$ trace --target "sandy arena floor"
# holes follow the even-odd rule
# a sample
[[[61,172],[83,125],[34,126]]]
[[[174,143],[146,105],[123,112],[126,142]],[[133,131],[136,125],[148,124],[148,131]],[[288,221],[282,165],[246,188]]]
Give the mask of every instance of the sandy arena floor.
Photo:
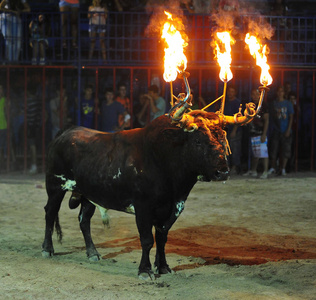
[[[92,234],[97,247],[103,258],[100,262],[90,263],[86,257],[83,238],[79,228],[77,217],[79,209],[73,210],[68,209],[68,197],[64,200],[60,213],[60,222],[64,233],[63,244],[58,244],[54,234],[55,257],[45,260],[41,255],[41,246],[44,236],[44,207],[46,203],[46,194],[43,175],[30,176],[24,175],[0,175],[0,299],[202,299],[246,299],[253,300],[274,299],[316,299],[316,173],[292,173],[286,177],[276,177],[265,180],[245,178],[241,176],[232,178],[226,182],[197,183],[190,195],[184,211],[170,232],[166,249],[168,262],[175,273],[159,277],[153,282],[143,282],[138,279],[137,272],[141,252],[134,216],[110,210],[111,228],[104,228],[97,210],[92,220]],[[154,262],[154,248],[151,255]]]

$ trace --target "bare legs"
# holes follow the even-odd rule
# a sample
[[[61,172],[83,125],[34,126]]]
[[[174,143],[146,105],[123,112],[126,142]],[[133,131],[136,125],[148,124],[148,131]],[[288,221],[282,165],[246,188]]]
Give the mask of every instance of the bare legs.
[[[96,40],[96,32],[91,32],[90,35],[91,40],[90,41],[89,58],[90,61],[92,59],[95,46]],[[105,37],[105,33],[103,32],[99,34],[100,40],[101,51],[102,57],[103,60],[106,61],[106,54]]]
[[[62,36],[63,40],[63,47],[66,48],[67,46],[67,39],[66,41],[68,29],[69,23],[68,25],[68,20],[70,20],[70,24],[72,41],[72,46],[76,48],[77,46],[78,23],[78,20],[79,8],[74,7],[70,7],[64,6],[65,7],[60,7],[61,17]]]

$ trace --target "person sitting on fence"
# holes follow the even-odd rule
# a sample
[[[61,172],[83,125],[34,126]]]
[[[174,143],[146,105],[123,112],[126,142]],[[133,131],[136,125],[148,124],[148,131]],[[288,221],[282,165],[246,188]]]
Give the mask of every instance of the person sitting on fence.
[[[30,46],[33,48],[32,53],[33,53],[32,58],[32,65],[36,65],[38,61],[38,53],[40,58],[39,63],[41,65],[45,65],[46,61],[46,49],[48,46],[48,40],[44,37],[46,37],[46,33],[48,30],[48,26],[45,21],[45,18],[43,14],[39,14],[37,18],[31,21],[29,25],[30,35],[31,33]]]
[[[90,61],[92,59],[96,41],[96,37],[98,33],[99,39],[101,48],[102,58],[105,62],[106,58],[105,36],[106,30],[106,22],[107,14],[108,10],[105,4],[101,4],[101,0],[92,0],[92,4],[89,8],[88,19],[89,17],[89,34],[91,39],[90,43],[89,58]]]

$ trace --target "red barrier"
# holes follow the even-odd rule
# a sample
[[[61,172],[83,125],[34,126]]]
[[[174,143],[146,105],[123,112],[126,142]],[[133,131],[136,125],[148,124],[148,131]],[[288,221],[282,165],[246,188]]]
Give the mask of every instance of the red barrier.
[[[123,73],[128,76],[127,87],[129,84],[129,95],[132,107],[131,116],[134,117],[133,104],[137,101],[141,88],[144,92],[150,84],[153,71],[158,71],[162,78],[163,69],[153,67],[109,66],[83,67],[78,73],[78,68],[71,66],[46,66],[42,67],[34,66],[0,66],[0,72],[6,73],[6,88],[7,108],[9,112],[12,108],[12,101],[11,103],[12,91],[11,86],[14,81],[16,72],[23,70],[24,90],[24,96],[22,100],[24,104],[23,145],[23,149],[22,153],[16,153],[17,158],[23,161],[23,168],[26,173],[29,165],[29,156],[27,136],[28,129],[27,118],[27,102],[28,80],[35,74],[40,75],[41,79],[41,96],[42,104],[41,117],[42,121],[41,128],[41,149],[38,149],[37,156],[40,161],[41,171],[45,172],[45,160],[47,144],[50,137],[46,135],[49,124],[46,122],[48,113],[46,106],[48,99],[46,84],[49,80],[48,72],[52,70],[56,70],[56,76],[60,77],[59,87],[62,92],[63,86],[73,79],[73,75],[65,74],[66,71],[72,74],[76,72],[79,84],[85,80],[89,80],[94,82],[95,90],[95,98],[99,99],[101,95],[100,92],[104,86],[100,83],[104,78],[104,74],[112,80],[114,91]],[[309,125],[311,128],[311,136],[305,137],[311,139],[310,148],[304,150],[310,153],[309,160],[310,170],[314,170],[315,154],[315,101],[316,93],[315,76],[316,68],[285,68],[278,66],[271,66],[272,71],[275,82],[271,86],[271,90],[267,95],[271,99],[273,95],[273,90],[286,81],[288,77],[294,78],[291,82],[296,85],[297,105],[302,106],[306,101],[306,84],[311,90],[309,100],[311,99],[311,120]],[[207,99],[208,103],[218,97],[222,92],[222,84],[218,79],[218,68],[215,66],[197,66],[189,65],[188,69],[191,74],[189,78],[189,83],[193,82],[198,90],[197,95],[202,96],[208,93],[209,85],[216,87],[211,91],[211,95],[214,99]],[[240,91],[239,97],[245,96],[250,97],[250,92],[251,88],[259,85],[259,77],[256,70],[247,66],[233,66],[232,69],[235,77],[233,82],[238,86]],[[303,137],[307,134],[299,126],[305,116],[296,114],[296,123],[298,125],[295,129],[294,136],[296,137],[295,152],[295,171],[300,170],[300,162],[303,158],[299,144],[299,139]],[[11,169],[12,148],[12,129],[13,123],[8,113],[8,136],[6,169],[8,173]],[[168,104],[170,100],[170,96],[169,91],[161,78],[163,94]],[[63,109],[63,97],[61,97],[60,102],[61,109],[60,114],[62,123]],[[77,94],[78,99],[77,108],[80,107],[81,95],[79,88]],[[99,117],[97,113],[99,104],[97,104],[95,127],[97,128]],[[94,78],[85,75],[87,71],[90,76],[92,70],[94,74]],[[142,77],[139,75],[140,71],[144,71]],[[143,82],[138,83],[140,77]],[[112,75],[108,75],[105,71],[109,72]]]

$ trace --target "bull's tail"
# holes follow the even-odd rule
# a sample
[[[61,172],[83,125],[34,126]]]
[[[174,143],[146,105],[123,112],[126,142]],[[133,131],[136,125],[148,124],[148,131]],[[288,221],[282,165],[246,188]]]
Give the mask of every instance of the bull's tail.
[[[55,219],[55,228],[57,235],[59,244],[60,243],[62,243],[62,238],[63,236],[61,227],[59,222],[59,218],[58,213]]]

